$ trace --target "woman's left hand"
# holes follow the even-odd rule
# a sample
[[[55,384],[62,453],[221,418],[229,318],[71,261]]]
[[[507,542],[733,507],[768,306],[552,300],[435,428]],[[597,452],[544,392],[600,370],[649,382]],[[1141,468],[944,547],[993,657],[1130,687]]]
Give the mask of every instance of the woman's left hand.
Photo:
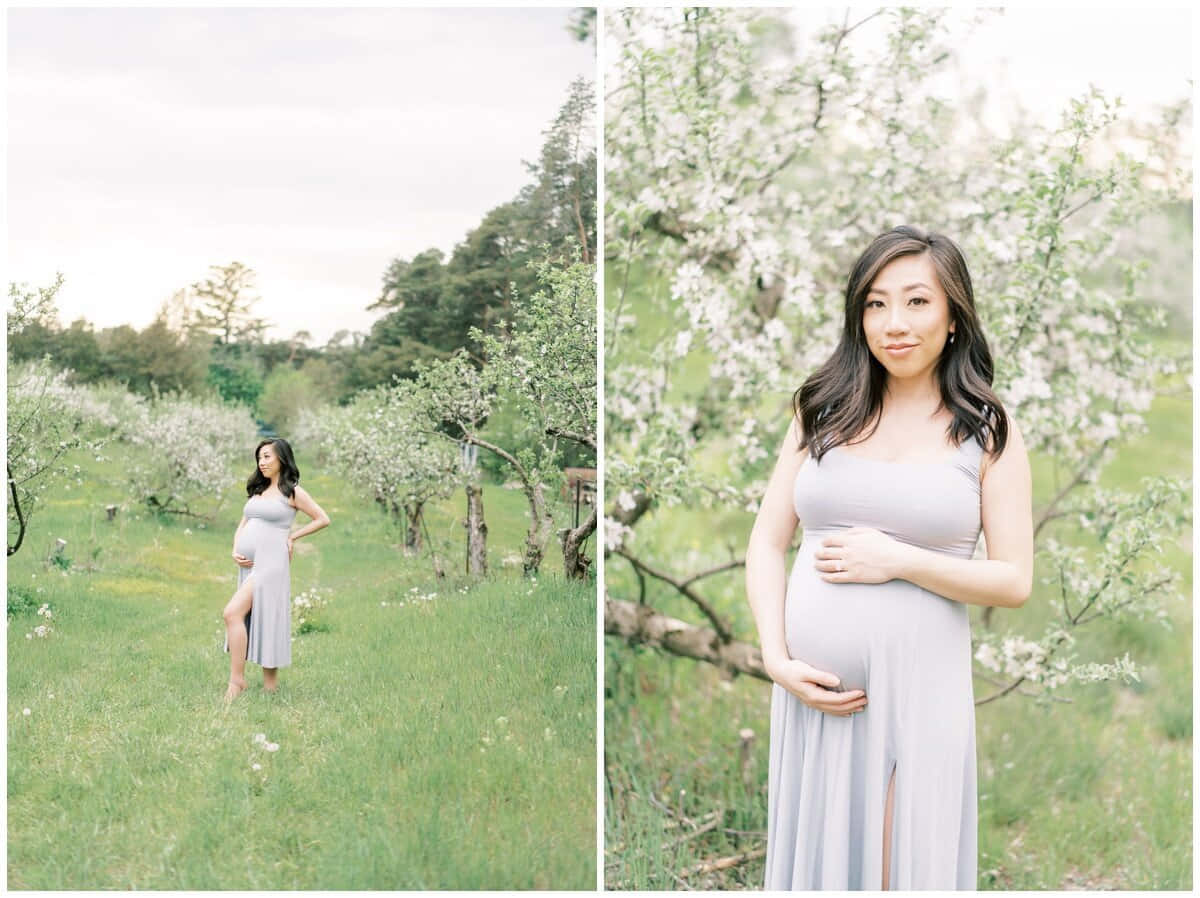
[[[287,545],[289,561],[292,559],[293,553],[294,537],[290,535],[287,538]]]
[[[814,553],[814,565],[826,582],[837,583],[882,583],[898,577],[901,569],[906,546],[875,529],[855,527],[823,539]]]

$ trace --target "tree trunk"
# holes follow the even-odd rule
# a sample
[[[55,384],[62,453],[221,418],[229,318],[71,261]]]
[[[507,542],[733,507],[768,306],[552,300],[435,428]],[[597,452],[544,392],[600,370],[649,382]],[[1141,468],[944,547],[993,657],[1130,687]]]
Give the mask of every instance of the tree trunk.
[[[646,605],[605,596],[605,634],[622,637],[628,642],[653,645],[673,654],[711,663],[727,671],[745,673],[768,681],[759,647],[748,643],[737,641],[723,643],[714,629],[697,626],[665,615]]]
[[[26,530],[26,520],[21,508],[16,484],[9,464],[7,471],[8,484],[11,493],[12,501],[10,508],[15,514],[18,522],[18,531],[15,543],[7,546],[7,556],[10,557],[18,551],[22,544]]]
[[[481,485],[467,483],[465,487],[467,499],[467,517],[464,525],[467,530],[467,549],[466,570],[469,575],[483,577],[487,574],[486,549],[487,526],[484,517]]]
[[[585,579],[592,560],[582,553],[582,546],[585,540],[595,531],[597,522],[597,511],[594,504],[587,518],[576,528],[566,528],[561,532],[562,548],[564,560],[564,571],[568,579]]]
[[[419,552],[422,547],[421,525],[423,520],[423,501],[405,503],[404,508],[406,516],[405,539],[404,547],[406,554],[414,554]]]
[[[530,504],[531,516],[530,528],[527,535],[523,571],[526,576],[536,576],[544,556],[544,548],[551,534],[553,521],[547,510],[543,486],[540,482],[532,483],[525,478],[525,491]]]

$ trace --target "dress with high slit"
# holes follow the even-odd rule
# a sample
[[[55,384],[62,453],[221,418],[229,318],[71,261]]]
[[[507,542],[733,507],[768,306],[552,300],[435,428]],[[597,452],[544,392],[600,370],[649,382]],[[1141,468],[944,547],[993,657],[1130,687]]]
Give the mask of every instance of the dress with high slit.
[[[864,457],[840,446],[829,449],[819,463],[809,456],[796,474],[793,498],[804,536],[788,580],[785,604],[785,630],[789,655],[842,679],[837,691],[865,690],[868,706],[848,718],[811,709],[779,685],[772,686],[766,884],[767,889],[880,889],[885,802],[889,781],[894,782],[889,889],[976,889],[977,841],[976,762],[970,633],[967,606],[900,579],[878,584],[826,582],[813,564],[821,540],[851,527],[872,527],[899,541],[960,558],[971,558],[981,530],[979,473],[982,448],[969,437],[950,454],[930,462],[893,462]]]
[[[253,566],[238,568],[238,588],[251,579],[253,592],[252,606],[244,619],[247,632],[247,660],[268,668],[288,667],[291,662],[291,626],[290,561],[287,549],[287,537],[297,510],[281,495],[258,495],[248,498],[242,513],[247,520],[237,537],[235,551],[253,561]],[[223,648],[229,652],[228,637]]]

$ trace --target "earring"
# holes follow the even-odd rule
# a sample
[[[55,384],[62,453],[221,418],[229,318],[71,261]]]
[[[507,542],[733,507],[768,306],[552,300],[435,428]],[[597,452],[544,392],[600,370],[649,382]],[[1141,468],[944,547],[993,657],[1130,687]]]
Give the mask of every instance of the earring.
[[[949,343],[953,344],[955,337],[955,333],[951,332],[949,340]]]

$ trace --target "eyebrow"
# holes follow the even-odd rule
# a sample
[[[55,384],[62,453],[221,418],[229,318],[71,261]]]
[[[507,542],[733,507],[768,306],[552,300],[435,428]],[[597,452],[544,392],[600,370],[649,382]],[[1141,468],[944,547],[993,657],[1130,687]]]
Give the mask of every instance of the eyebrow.
[[[918,288],[931,289],[929,286],[921,282],[906,285],[901,288],[902,292]],[[886,295],[886,292],[876,288],[872,288],[868,291],[868,295],[875,293],[881,293]]]

